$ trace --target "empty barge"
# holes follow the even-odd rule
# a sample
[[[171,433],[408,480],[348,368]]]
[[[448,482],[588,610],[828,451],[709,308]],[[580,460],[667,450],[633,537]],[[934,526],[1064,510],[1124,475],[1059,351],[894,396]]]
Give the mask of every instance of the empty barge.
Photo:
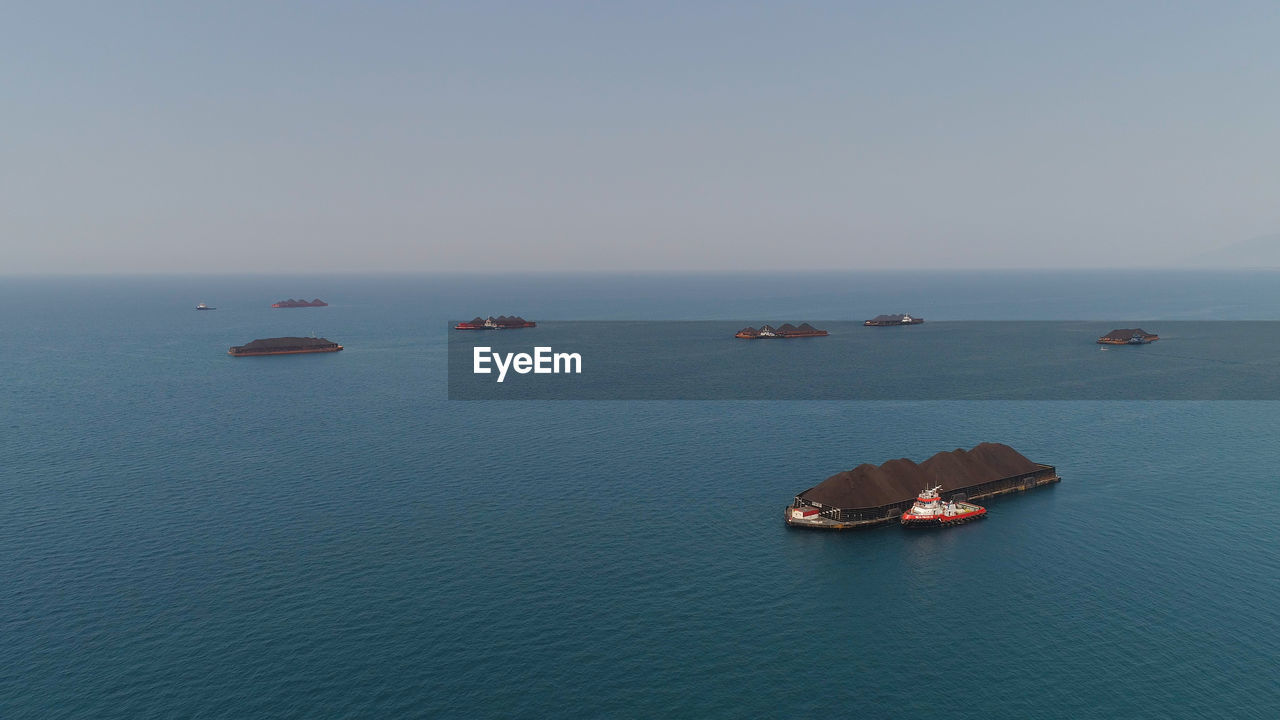
[[[863,528],[898,522],[915,503],[921,487],[936,488],[940,498],[946,501],[964,502],[1030,489],[1059,482],[1055,467],[1031,461],[1009,446],[997,443],[983,443],[968,451],[961,449],[939,453],[919,464],[907,459],[891,460],[880,465],[864,464],[851,470],[838,473],[797,495],[785,511],[785,521],[790,527],[839,530]]]

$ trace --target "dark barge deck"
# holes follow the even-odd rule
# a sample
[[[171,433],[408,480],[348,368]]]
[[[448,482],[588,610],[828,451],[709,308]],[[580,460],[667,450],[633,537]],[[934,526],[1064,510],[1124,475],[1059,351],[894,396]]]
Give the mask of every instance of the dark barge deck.
[[[280,337],[276,338],[257,339],[242,346],[233,346],[228,349],[228,354],[234,357],[247,357],[277,355],[334,352],[344,350],[343,346],[324,338],[290,337]]]

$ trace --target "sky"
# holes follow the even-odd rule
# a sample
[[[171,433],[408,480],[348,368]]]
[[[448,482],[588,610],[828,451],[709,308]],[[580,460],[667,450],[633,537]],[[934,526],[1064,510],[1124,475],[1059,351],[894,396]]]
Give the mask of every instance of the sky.
[[[509,2],[8,3],[0,13],[0,273],[185,273],[543,271],[1129,267],[1174,265],[1202,252],[1280,230],[1280,6],[1273,2]]]

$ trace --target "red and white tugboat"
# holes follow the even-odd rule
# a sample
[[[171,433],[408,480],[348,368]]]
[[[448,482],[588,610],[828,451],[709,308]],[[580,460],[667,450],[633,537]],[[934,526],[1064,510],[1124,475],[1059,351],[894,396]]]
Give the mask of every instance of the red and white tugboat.
[[[927,489],[920,493],[912,507],[901,516],[901,524],[906,527],[923,527],[946,526],[958,524],[981,518],[986,514],[986,508],[966,502],[944,501],[939,496],[940,485],[931,489]]]

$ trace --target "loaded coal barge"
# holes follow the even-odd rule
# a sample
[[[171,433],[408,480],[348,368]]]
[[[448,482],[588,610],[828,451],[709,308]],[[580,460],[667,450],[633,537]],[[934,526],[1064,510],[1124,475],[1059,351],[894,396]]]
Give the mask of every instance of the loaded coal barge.
[[[313,307],[328,307],[327,303],[317,298],[311,301],[297,300],[291,298],[284,301],[280,301],[272,304],[271,308],[290,308]]]
[[[902,521],[920,499],[919,488],[934,488],[940,503],[960,503],[1026,490],[1059,482],[1055,467],[1031,461],[1009,446],[997,443],[982,443],[972,449],[941,452],[919,464],[907,459],[891,460],[880,465],[863,464],[851,470],[838,473],[796,496],[785,512],[785,521],[790,527],[840,530],[870,527]]]
[[[482,330],[528,328],[536,327],[536,322],[527,321],[520,316],[499,316],[495,318],[491,316],[485,319],[477,317],[468,322],[459,322],[454,329],[463,330]]]
[[[1115,329],[1096,340],[1097,344],[1120,345],[1135,345],[1148,344],[1159,339],[1158,335],[1146,332],[1140,328],[1132,329]]]
[[[816,337],[827,336],[829,332],[814,327],[807,322],[797,326],[786,323],[776,328],[766,324],[758,329],[747,327],[737,332],[734,337],[744,339],[772,339],[779,338],[783,339],[807,337]]]
[[[879,315],[871,319],[864,322],[864,326],[873,327],[887,327],[922,324],[925,319],[905,314],[892,314],[888,315]]]
[[[313,353],[334,352],[343,350],[343,346],[324,338],[290,337],[279,337],[275,338],[257,339],[245,345],[229,347],[228,354],[235,357]]]

